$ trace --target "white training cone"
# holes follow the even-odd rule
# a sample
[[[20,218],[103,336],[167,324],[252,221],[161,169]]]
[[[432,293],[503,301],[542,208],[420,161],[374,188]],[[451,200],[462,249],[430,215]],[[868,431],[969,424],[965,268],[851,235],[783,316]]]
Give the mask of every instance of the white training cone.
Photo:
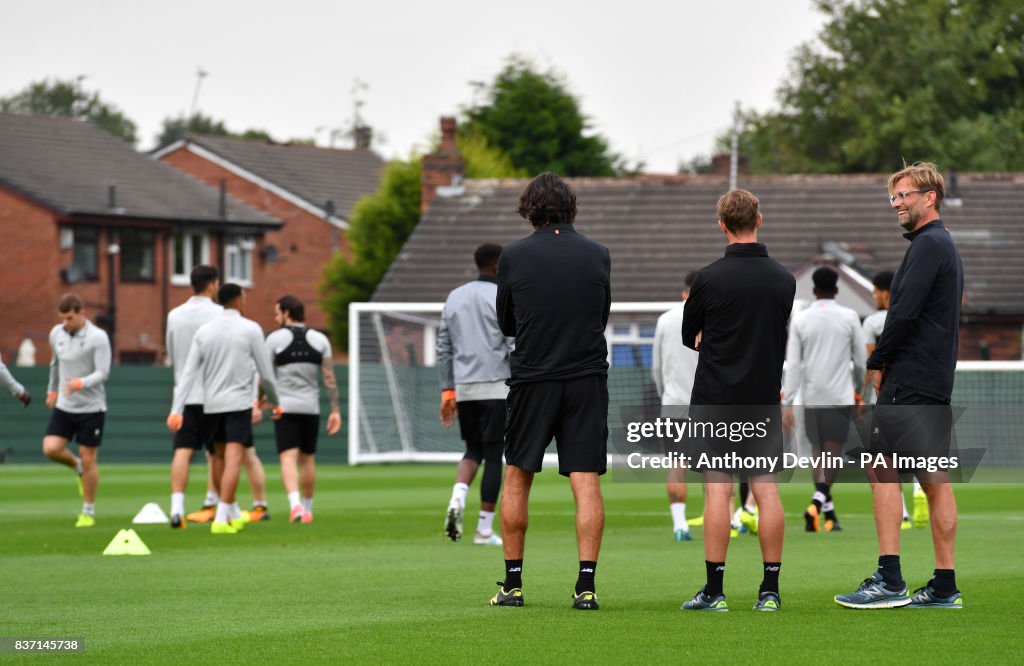
[[[159,505],[153,502],[145,504],[132,520],[133,524],[169,524],[169,519]]]
[[[103,552],[103,555],[149,555],[152,553],[133,529],[121,529]]]

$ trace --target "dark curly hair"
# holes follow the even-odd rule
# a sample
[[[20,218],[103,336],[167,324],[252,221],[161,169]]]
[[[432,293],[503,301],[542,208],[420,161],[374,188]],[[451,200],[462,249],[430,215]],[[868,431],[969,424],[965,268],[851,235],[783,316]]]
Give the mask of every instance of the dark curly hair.
[[[573,224],[577,210],[576,194],[561,177],[551,172],[545,172],[533,178],[520,195],[517,213],[531,222],[534,227],[540,227],[550,224]]]

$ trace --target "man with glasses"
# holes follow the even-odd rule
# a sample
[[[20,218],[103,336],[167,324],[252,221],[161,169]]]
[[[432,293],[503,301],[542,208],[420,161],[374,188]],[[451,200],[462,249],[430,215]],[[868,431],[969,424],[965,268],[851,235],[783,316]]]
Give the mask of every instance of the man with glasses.
[[[892,281],[890,306],[883,331],[866,365],[879,398],[872,422],[870,447],[872,452],[940,455],[949,448],[952,421],[949,407],[957,358],[959,313],[963,290],[963,266],[954,242],[940,219],[939,209],[944,196],[944,180],[933,163],[916,163],[893,174],[888,180],[889,200],[910,245]],[[869,469],[879,544],[878,570],[853,593],[835,596],[835,601],[846,607],[864,609],[903,607],[963,608],[963,598],[956,585],[953,556],[958,511],[947,472],[915,472],[925,492],[930,509],[936,566],[933,579],[910,595],[900,569],[901,500],[898,469],[879,466]]]

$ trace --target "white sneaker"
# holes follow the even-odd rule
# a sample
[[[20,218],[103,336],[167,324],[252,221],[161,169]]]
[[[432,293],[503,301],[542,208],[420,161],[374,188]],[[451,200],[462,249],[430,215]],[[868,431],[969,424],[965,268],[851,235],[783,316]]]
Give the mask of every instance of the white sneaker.
[[[487,535],[476,532],[474,538],[474,544],[479,545],[485,545],[500,546],[504,544],[501,537],[493,532]]]
[[[458,501],[453,499],[450,503],[447,510],[444,528],[445,535],[452,541],[460,541],[463,533],[463,507]]]

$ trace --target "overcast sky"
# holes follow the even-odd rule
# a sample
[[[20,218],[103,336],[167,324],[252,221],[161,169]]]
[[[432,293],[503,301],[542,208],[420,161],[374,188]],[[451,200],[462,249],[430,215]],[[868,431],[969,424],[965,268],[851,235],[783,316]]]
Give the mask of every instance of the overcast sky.
[[[184,0],[157,2],[150,0],[1,0],[0,9],[0,96],[12,94],[30,82],[47,77],[73,78],[85,74],[84,87],[97,91],[139,125],[139,148],[152,148],[163,118],[189,112],[200,67],[208,73],[199,91],[198,110],[225,122],[232,131],[260,127],[279,140],[316,136],[320,145],[328,145],[330,129],[348,125],[352,116],[354,79],[365,81],[363,117],[386,141],[376,149],[386,157],[407,156],[412,149],[425,147],[442,114],[455,114],[474,99],[473,81],[491,82],[508,55],[516,52],[563,73],[594,127],[619,154],[647,163],[647,171],[674,172],[680,160],[710,153],[715,135],[730,126],[735,103],[762,111],[777,107],[775,90],[788,74],[794,51],[802,43],[815,38],[825,19],[808,0],[634,0],[630,2],[539,0],[354,1]]]

